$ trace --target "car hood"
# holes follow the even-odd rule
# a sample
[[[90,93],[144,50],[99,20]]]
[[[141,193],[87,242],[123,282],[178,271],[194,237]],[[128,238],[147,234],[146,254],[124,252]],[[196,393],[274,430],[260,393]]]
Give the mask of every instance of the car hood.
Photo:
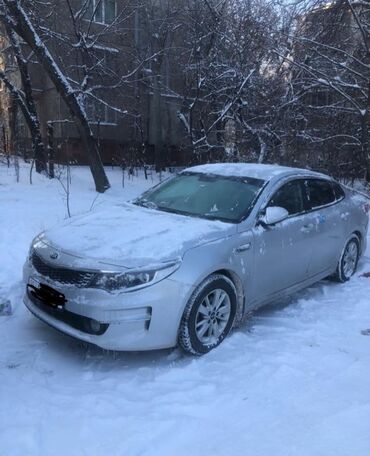
[[[145,208],[129,203],[125,203],[111,207],[97,209],[92,212],[66,220],[63,224],[44,232],[40,239],[43,243],[63,253],[68,253],[76,258],[93,259],[105,264],[115,265],[129,268],[144,267],[150,264],[175,260],[181,258],[187,250],[205,243],[216,240],[236,232],[236,226],[231,224],[164,212]]]

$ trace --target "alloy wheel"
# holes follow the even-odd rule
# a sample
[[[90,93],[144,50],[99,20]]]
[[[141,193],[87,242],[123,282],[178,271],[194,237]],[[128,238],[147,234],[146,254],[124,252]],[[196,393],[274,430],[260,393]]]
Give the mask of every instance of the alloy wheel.
[[[225,329],[230,318],[231,308],[231,304],[229,296],[223,289],[217,288],[205,296],[198,309],[195,320],[196,328],[196,334],[200,342],[206,345],[211,345],[216,342]]]
[[[350,278],[354,273],[355,272],[358,256],[358,246],[356,241],[352,239],[347,245],[343,255],[343,273],[346,279]]]

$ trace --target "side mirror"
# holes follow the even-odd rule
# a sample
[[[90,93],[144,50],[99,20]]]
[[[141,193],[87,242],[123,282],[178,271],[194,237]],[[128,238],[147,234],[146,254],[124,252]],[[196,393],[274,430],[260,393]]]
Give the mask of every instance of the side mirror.
[[[273,206],[271,207],[267,207],[265,213],[265,215],[260,219],[260,223],[269,226],[269,225],[273,225],[284,220],[285,219],[289,216],[289,212],[285,209],[281,207],[277,206]]]

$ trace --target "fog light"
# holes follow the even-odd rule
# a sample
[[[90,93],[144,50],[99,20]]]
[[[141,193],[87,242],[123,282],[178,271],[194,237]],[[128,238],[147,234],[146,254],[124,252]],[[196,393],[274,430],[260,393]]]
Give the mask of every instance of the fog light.
[[[85,332],[86,332],[93,335],[102,335],[107,329],[109,325],[105,323],[100,323],[99,321],[89,318],[85,318],[84,320],[84,324]]]
[[[100,322],[91,319],[90,322],[90,327],[91,331],[95,333],[99,333],[101,330],[101,326],[102,326]]]

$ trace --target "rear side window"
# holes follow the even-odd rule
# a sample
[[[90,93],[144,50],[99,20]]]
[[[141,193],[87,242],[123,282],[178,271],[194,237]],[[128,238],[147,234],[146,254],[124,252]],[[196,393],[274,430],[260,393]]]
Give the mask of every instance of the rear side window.
[[[287,210],[290,215],[298,214],[304,211],[304,205],[303,198],[301,181],[292,181],[285,184],[274,194],[270,201],[268,205],[270,207],[274,206],[278,206],[283,208]]]
[[[332,182],[318,179],[311,179],[306,181],[307,197],[310,210],[316,208],[323,206],[333,203],[336,199],[335,191],[332,185]]]
[[[334,190],[335,195],[337,200],[339,200],[345,197],[345,194],[343,189],[340,184],[336,182],[332,182],[332,183]]]

